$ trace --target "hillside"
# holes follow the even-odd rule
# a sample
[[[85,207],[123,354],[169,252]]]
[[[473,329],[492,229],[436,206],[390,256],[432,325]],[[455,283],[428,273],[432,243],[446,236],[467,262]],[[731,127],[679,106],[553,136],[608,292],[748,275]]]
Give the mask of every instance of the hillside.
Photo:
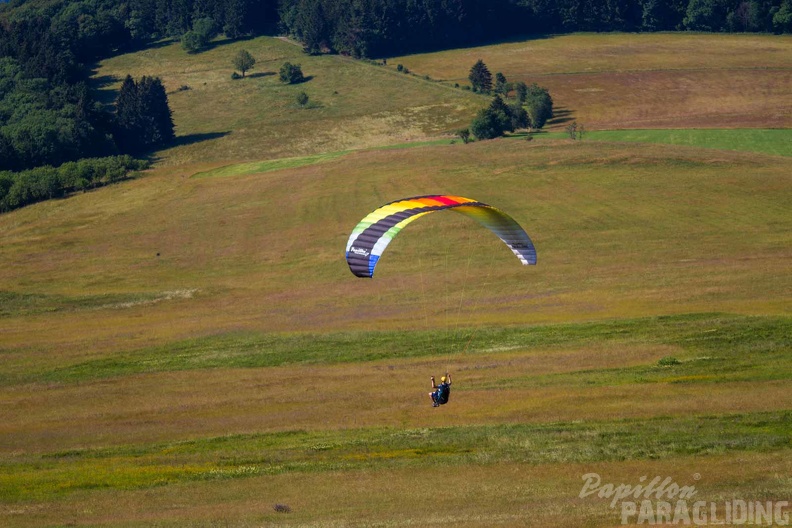
[[[641,34],[574,34],[418,55],[388,58],[389,65],[402,64],[418,74],[451,83],[467,84],[469,68],[479,59],[483,59],[493,73],[502,72],[511,81],[535,82],[549,89],[564,121],[576,120],[592,130],[606,129],[667,128],[791,128],[792,122],[792,36],[669,33]]]
[[[299,45],[267,36],[250,40],[233,42],[220,41],[213,49],[194,55],[187,55],[178,43],[104,60],[95,78],[96,86],[104,94],[99,97],[110,102],[125,75],[155,75],[161,77],[168,92],[180,145],[160,153],[164,162],[170,165],[186,163],[254,161],[401,143],[454,133],[457,129],[468,124],[470,117],[481,106],[486,105],[486,99],[397,73],[383,67],[338,56],[310,56],[303,53]],[[244,79],[232,80],[232,58],[241,49],[247,49],[258,62]],[[278,80],[278,71],[285,61],[300,64],[308,80],[298,85],[285,85]],[[301,109],[294,100],[299,92],[307,93],[312,103]]]
[[[568,140],[549,134],[531,141],[510,138],[466,144],[434,140],[468,122],[487,98],[452,87],[470,56],[499,57],[511,44],[442,53],[388,60],[385,67],[334,56],[307,57],[290,43],[263,37],[190,55],[170,44],[107,60],[96,70],[95,86],[107,99],[126,73],[161,75],[169,92],[180,144],[157,154],[153,170],[119,184],[19,209],[0,217],[0,526],[390,526],[450,522],[457,526],[617,526],[621,512],[602,497],[579,498],[583,475],[596,471],[605,482],[637,484],[643,475],[669,477],[723,513],[725,500],[782,501],[789,498],[792,347],[792,218],[789,213],[792,160],[776,135],[771,150],[750,145],[772,135],[688,132],[685,145],[665,145],[659,132]],[[538,249],[539,265],[524,268],[496,237],[461,215],[438,213],[411,224],[389,245],[371,281],[351,275],[342,254],[349,231],[366,213],[394,198],[438,192],[469,196],[502,208],[526,227]],[[429,378],[448,371],[455,380],[450,404],[434,410],[428,402]],[[260,61],[244,80],[231,80],[230,56],[244,46]],[[619,48],[638,38],[631,35],[574,35],[556,40]],[[759,63],[785,72],[784,39],[766,39]],[[273,74],[285,60],[301,63],[309,82],[284,87]],[[601,67],[603,80],[637,65],[630,54],[611,53]],[[317,105],[304,110],[291,106],[295,92],[305,90]],[[642,99],[624,105],[634,115],[650,115],[654,104]],[[713,56],[726,72],[738,67],[738,52]],[[572,48],[549,39],[520,45],[547,45],[560,58]],[[657,63],[686,69],[681,53],[669,53]],[[515,72],[537,67],[522,55],[510,59]],[[628,85],[614,81],[614,94],[629,101]],[[726,45],[739,47],[742,37],[718,36]],[[786,93],[780,83],[762,106]],[[567,95],[559,85],[558,101],[572,111]],[[394,72],[400,60],[417,76]],[[571,115],[589,125],[581,105]],[[459,74],[431,70],[439,63]],[[756,125],[773,127],[771,116]]]

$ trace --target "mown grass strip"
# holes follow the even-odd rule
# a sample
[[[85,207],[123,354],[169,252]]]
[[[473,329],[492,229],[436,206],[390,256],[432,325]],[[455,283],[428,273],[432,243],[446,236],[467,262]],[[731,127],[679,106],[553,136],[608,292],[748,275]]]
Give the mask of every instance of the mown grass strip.
[[[112,294],[73,296],[46,294],[31,294],[0,290],[0,318],[36,315],[47,313],[119,308],[137,305],[154,303],[166,299],[184,297],[191,291],[186,290],[175,292],[152,292],[121,294]]]
[[[349,153],[351,151],[340,151],[315,155],[299,157],[285,158],[229,165],[207,171],[196,173],[191,177],[198,178],[205,178],[237,176],[269,172],[311,165],[328,161],[339,158]]]
[[[792,449],[792,411],[729,415],[669,417],[592,422],[565,422],[541,424],[482,425],[402,430],[383,428],[309,432],[301,431],[216,437],[183,442],[63,452],[42,455],[7,457],[0,462],[0,501],[11,502],[52,498],[87,489],[138,489],[187,481],[243,478],[271,474],[430,466],[436,464],[490,464],[504,462],[535,464],[661,459],[683,456],[703,456],[737,452],[783,451]]]
[[[652,143],[690,146],[726,150],[754,152],[782,156],[792,156],[792,129],[673,129],[667,130],[658,129],[654,130],[608,130],[586,131],[583,140],[600,141]],[[538,133],[534,138],[560,139],[569,138],[566,132]]]
[[[781,379],[792,376],[792,358],[787,354],[792,344],[792,318],[709,314],[690,314],[588,323],[467,329],[460,336],[436,331],[397,332],[358,332],[319,334],[269,334],[233,333],[175,342],[167,345],[117,353],[110,357],[78,363],[43,372],[15,373],[14,379],[5,378],[7,384],[42,381],[70,383],[143,373],[213,368],[257,368],[296,364],[332,364],[459,354],[460,344],[472,339],[466,353],[475,354],[497,349],[536,351],[609,342],[629,344],[668,344],[682,347],[681,364],[659,368],[656,364],[602,372],[591,371],[581,378],[578,373],[554,377],[549,375],[531,379],[530,383],[611,383],[673,381],[673,376],[702,376],[713,373],[713,380]],[[708,381],[707,377],[694,378],[688,381]],[[431,339],[433,347],[424,346]]]
[[[238,176],[261,173],[294,168],[321,163],[342,157],[354,151],[350,150],[331,152],[315,155],[301,157],[285,158],[229,165],[207,171],[196,173],[191,177],[200,178]],[[374,147],[361,150],[397,150],[430,146],[452,145],[456,140],[447,138],[434,140],[403,143]]]

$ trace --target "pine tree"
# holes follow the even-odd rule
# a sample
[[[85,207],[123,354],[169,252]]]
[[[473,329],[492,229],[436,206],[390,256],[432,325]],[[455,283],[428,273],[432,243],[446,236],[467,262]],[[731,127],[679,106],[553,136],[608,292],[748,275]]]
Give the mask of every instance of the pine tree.
[[[159,77],[155,77],[150,81],[148,91],[144,96],[147,101],[147,106],[150,110],[157,133],[157,139],[153,146],[164,145],[170,143],[175,137],[175,128],[172,117],[172,112],[169,106],[166,91]]]
[[[471,83],[473,90],[484,93],[489,93],[492,88],[492,76],[489,70],[482,60],[480,58],[470,70],[469,79]]]
[[[129,74],[124,80],[116,102],[116,140],[121,151],[133,153],[162,146],[172,141],[175,137],[172,114],[168,104],[166,91],[159,78],[144,76],[137,83]]]
[[[115,121],[116,127],[116,141],[121,151],[128,152],[134,152],[139,149],[139,145],[137,133],[142,126],[139,122],[140,108],[137,84],[131,76],[127,75],[123,82],[116,100],[116,117]]]

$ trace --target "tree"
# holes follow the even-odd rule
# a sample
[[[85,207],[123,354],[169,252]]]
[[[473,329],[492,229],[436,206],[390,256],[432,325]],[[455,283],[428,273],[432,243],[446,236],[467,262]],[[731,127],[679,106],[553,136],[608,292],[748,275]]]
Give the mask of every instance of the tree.
[[[255,58],[246,50],[242,49],[234,56],[233,62],[235,69],[240,70],[242,74],[242,77],[244,77],[246,72],[254,66],[256,62]]]
[[[576,121],[573,121],[573,122],[566,126],[565,129],[570,138],[570,139],[575,140],[577,139],[577,128],[578,126]]]
[[[462,140],[464,144],[468,144],[469,143],[471,139],[470,140],[471,133],[469,128],[465,128],[458,131],[457,132],[457,136]]]
[[[506,95],[510,89],[510,87],[504,74],[498,71],[495,76],[495,87],[494,89],[495,93],[500,94]]]
[[[115,136],[120,149],[124,151],[135,151],[138,147],[135,132],[143,126],[139,119],[140,115],[139,100],[137,85],[131,75],[127,75],[122,84],[115,102],[116,110],[115,122],[117,130]]]
[[[726,0],[690,0],[684,20],[685,27],[690,30],[709,31],[719,31],[725,26],[727,13]]]
[[[296,84],[304,81],[305,79],[303,73],[299,64],[292,64],[289,62],[285,62],[282,66],[279,73],[280,80],[285,83],[290,84]]]
[[[181,41],[182,48],[189,53],[197,53],[202,48],[203,44],[198,34],[192,30],[187,32],[182,36]]]
[[[505,132],[514,130],[512,115],[512,109],[504,103],[500,96],[495,96],[488,108],[480,110],[471,125],[470,130],[479,140],[492,139],[498,137],[503,136]]]
[[[760,16],[760,7],[757,1],[741,1],[735,10],[730,12],[727,16],[727,24],[730,31],[746,32],[759,30],[761,25]]]
[[[213,19],[208,17],[204,17],[196,20],[193,24],[192,29],[184,34],[181,41],[184,49],[190,53],[195,53],[204,50],[212,39],[217,35],[216,25]]]
[[[159,78],[144,76],[138,83],[128,75],[124,81],[116,101],[116,139],[122,151],[134,153],[165,145],[175,138],[174,127],[171,111],[169,107],[165,90]]]
[[[248,16],[249,8],[249,4],[248,0],[228,0],[225,10],[225,24],[222,29],[226,36],[232,39],[238,39],[245,31],[245,23]]]
[[[553,102],[548,90],[533,83],[527,90],[526,99],[525,103],[530,127],[535,129],[539,129],[543,127],[547,121],[553,117]]]
[[[303,0],[306,8],[302,10],[301,15],[298,20],[300,25],[300,35],[305,45],[305,51],[310,54],[316,54],[320,53],[325,43],[328,39],[326,33],[326,18],[320,0]]]
[[[521,104],[525,102],[527,97],[528,92],[528,88],[525,82],[521,81],[515,84],[515,90],[518,102]]]
[[[785,32],[787,33],[792,32],[792,0],[784,0],[777,12],[773,15],[772,22],[774,30],[779,33]]]
[[[470,70],[469,77],[473,90],[474,91],[485,93],[489,93],[492,88],[492,76],[489,70],[483,61],[484,60],[479,59]]]
[[[528,128],[530,125],[530,121],[526,109],[518,102],[514,102],[516,103],[508,106],[509,114],[511,121],[511,128],[512,130]]]

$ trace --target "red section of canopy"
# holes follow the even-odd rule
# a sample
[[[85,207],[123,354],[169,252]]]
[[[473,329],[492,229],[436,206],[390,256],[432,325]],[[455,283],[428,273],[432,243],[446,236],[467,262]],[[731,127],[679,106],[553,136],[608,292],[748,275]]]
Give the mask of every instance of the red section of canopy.
[[[439,202],[445,205],[456,205],[461,203],[457,201],[445,196],[432,196],[430,197],[426,197]]]

